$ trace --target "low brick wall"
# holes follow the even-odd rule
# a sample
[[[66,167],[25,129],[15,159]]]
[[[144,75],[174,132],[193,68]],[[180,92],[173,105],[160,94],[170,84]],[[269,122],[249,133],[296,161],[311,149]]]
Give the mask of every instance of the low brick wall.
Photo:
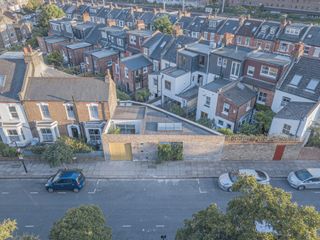
[[[320,160],[320,148],[312,147],[303,147],[300,152],[299,155],[299,159],[302,160]]]

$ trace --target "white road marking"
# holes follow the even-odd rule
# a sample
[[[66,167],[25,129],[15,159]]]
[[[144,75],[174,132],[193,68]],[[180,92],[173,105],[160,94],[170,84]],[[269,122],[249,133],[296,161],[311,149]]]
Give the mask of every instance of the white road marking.
[[[38,194],[38,192],[30,192],[30,194]]]
[[[315,192],[313,193],[320,194],[320,192]]]
[[[206,191],[202,191],[200,185],[200,181],[201,180],[197,179],[198,185],[198,189],[200,194],[205,194],[209,192]]]
[[[66,192],[56,192],[59,194],[66,194]]]
[[[132,226],[130,225],[122,225],[123,228],[130,228]]]
[[[28,228],[33,228],[35,226],[33,225],[26,225],[23,227]]]
[[[95,194],[97,190],[97,186],[99,185],[100,181],[100,179],[98,179],[96,183],[96,185],[93,191],[88,192],[88,194]]]
[[[9,194],[9,192],[1,192],[1,194]]]
[[[156,225],[157,228],[163,228],[165,226],[163,225]]]

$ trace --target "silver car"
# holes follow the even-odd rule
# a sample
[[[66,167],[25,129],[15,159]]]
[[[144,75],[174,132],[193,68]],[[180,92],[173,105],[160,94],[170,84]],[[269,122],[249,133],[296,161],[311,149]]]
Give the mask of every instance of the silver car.
[[[302,169],[297,171],[291,172],[289,174],[287,179],[289,183],[292,187],[297,189],[299,190],[310,189],[314,189],[319,188],[320,190],[320,168],[308,168],[306,169]]]
[[[223,190],[231,192],[233,184],[238,180],[239,176],[243,175],[246,176],[251,176],[255,177],[258,183],[265,184],[269,184],[270,180],[270,178],[266,172],[258,170],[250,169],[240,169],[236,171],[230,171],[232,172],[222,174],[219,178],[218,181],[219,187]]]

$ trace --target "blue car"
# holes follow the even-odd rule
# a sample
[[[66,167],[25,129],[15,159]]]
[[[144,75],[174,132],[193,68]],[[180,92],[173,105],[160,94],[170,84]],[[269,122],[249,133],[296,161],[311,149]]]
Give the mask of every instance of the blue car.
[[[85,178],[81,171],[79,170],[59,170],[56,174],[49,178],[47,184],[46,182],[45,187],[48,192],[52,192],[56,190],[71,190],[75,192],[78,192],[84,187],[85,183]]]

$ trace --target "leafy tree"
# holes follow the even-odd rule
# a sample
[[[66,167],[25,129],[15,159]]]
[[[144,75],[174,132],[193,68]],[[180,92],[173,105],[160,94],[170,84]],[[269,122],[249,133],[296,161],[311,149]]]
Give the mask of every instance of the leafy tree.
[[[218,131],[219,132],[225,135],[229,136],[233,135],[233,131],[231,129],[227,128],[219,128]]]
[[[33,235],[22,234],[24,235],[20,236],[14,237],[14,240],[39,240],[41,239],[37,236]]]
[[[241,194],[229,202],[226,213],[220,212],[214,204],[208,208],[193,215],[192,220],[186,220],[183,228],[178,230],[176,236],[176,240],[186,240],[205,239],[225,240],[229,239],[236,240],[245,240],[249,239],[266,240],[318,240],[317,231],[320,227],[320,213],[316,211],[314,207],[304,206],[301,207],[291,201],[291,195],[278,188],[267,185],[258,184],[253,177],[241,177],[238,182],[233,185],[233,191],[241,191]],[[256,228],[259,224],[263,226],[268,227],[269,231],[260,231]]]
[[[258,129],[256,124],[250,124],[246,122],[247,123],[242,124],[240,128],[240,132],[241,134],[250,135],[254,135],[258,134]]]
[[[150,91],[146,88],[142,88],[144,89],[140,89],[136,91],[135,96],[135,100],[140,102],[144,102],[147,101],[150,95]]]
[[[24,9],[30,12],[34,12],[36,10],[42,5],[43,1],[41,0],[28,0],[28,1],[24,8],[26,8]]]
[[[54,240],[101,240],[99,239],[108,240],[112,240],[112,232],[111,228],[106,225],[106,221],[102,211],[99,207],[92,205],[84,205],[77,208],[72,208],[67,211],[64,217],[57,221],[53,226],[50,232],[49,240]]]
[[[61,53],[57,51],[54,51],[50,53],[47,56],[47,60],[48,64],[52,64],[56,67],[61,67],[63,64],[63,57]]]
[[[260,133],[263,134],[268,134],[272,121],[273,118],[275,114],[270,108],[270,110],[260,111],[257,112],[254,117],[255,121],[256,122]]]
[[[55,143],[46,148],[44,152],[42,154],[42,159],[46,160],[52,167],[54,166],[58,166],[64,163],[72,163],[73,161],[73,151],[71,147],[62,141],[56,141]]]
[[[173,26],[169,19],[170,18],[166,15],[164,16],[159,18],[154,21],[154,26],[155,30],[159,30],[161,32],[165,34],[171,34],[173,30]]]
[[[16,230],[17,226],[16,222],[15,220],[5,219],[0,224],[0,240],[5,240],[13,237],[12,233]]]
[[[179,142],[176,142],[174,143],[159,144],[158,147],[158,157],[157,162],[160,163],[164,161],[172,161],[183,160],[183,144]]]
[[[178,104],[176,103],[172,103],[170,104],[169,105],[169,111],[179,116],[184,117],[186,114],[185,110]]]
[[[72,149],[73,153],[88,153],[92,151],[93,149],[83,141],[77,139],[64,136],[58,139],[58,141],[60,141],[68,146]]]
[[[131,100],[131,98],[128,94],[124,92],[119,89],[117,89],[117,97],[118,99],[123,101],[127,100]]]
[[[198,123],[204,126],[212,129],[214,126],[214,122],[208,118],[203,117],[201,118],[198,120],[197,119],[197,123]]]
[[[49,22],[49,20],[62,17],[65,15],[62,9],[57,6],[53,4],[47,4],[42,7],[41,12],[39,18],[39,24],[41,28],[46,29],[48,30]]]
[[[311,129],[311,133],[308,140],[307,145],[307,146],[312,147],[316,147],[320,148],[320,125],[318,124],[314,126]]]

